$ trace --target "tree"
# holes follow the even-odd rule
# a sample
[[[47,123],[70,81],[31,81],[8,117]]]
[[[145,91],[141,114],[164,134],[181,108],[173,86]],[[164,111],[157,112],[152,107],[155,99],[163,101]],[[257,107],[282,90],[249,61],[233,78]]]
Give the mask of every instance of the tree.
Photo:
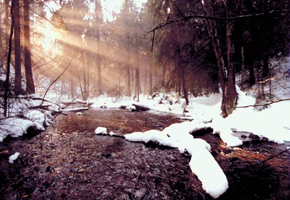
[[[35,89],[32,71],[31,60],[31,52],[30,33],[30,28],[29,23],[30,25],[30,16],[29,12],[30,4],[30,0],[24,0],[24,42],[24,57],[25,61],[24,66],[25,66],[26,84],[26,93],[31,94],[35,93]]]
[[[125,29],[125,36],[126,50],[127,58],[126,65],[127,83],[127,96],[130,96],[131,94],[131,76],[130,57],[130,40],[129,19],[130,19],[129,16],[130,12],[129,5],[129,0],[125,0],[124,7],[124,13],[126,18],[125,19],[125,25],[124,23]]]
[[[20,4],[18,0],[17,1],[13,1],[14,3],[14,8],[13,6],[14,12],[14,22],[15,20],[14,29],[14,39],[15,63],[15,83],[14,90],[15,94],[19,94],[23,93],[22,89],[22,85],[21,66],[21,55],[20,30]]]
[[[10,89],[10,65],[12,49],[12,40],[14,29],[14,22],[15,24],[14,17],[14,3],[12,0],[11,7],[11,26],[9,40],[8,49],[7,64],[6,62],[7,66],[6,78],[4,87],[5,91],[4,96],[4,116],[7,117],[8,105],[8,100]],[[8,6],[7,4],[6,6]]]
[[[214,19],[208,18],[207,21],[207,25],[208,33],[211,39],[212,44],[215,54],[219,71],[219,80],[222,91],[222,106],[221,104],[222,115],[225,117],[232,113],[236,106],[237,102],[237,94],[235,84],[235,76],[233,62],[233,51],[234,53],[232,41],[233,21],[229,20],[225,20],[226,26],[226,54],[227,62],[224,61],[220,39],[219,32],[218,32],[216,23]],[[203,0],[203,6],[205,13],[205,17],[210,17],[214,16],[213,7],[214,6],[212,2],[208,0]],[[227,1],[224,1],[225,8],[227,17],[228,18]]]
[[[103,94],[102,77],[101,59],[102,58],[101,53],[101,34],[100,27],[102,20],[102,8],[100,3],[99,0],[95,0],[95,20],[96,28],[95,26],[96,48],[96,60],[98,79],[98,95],[99,95]]]

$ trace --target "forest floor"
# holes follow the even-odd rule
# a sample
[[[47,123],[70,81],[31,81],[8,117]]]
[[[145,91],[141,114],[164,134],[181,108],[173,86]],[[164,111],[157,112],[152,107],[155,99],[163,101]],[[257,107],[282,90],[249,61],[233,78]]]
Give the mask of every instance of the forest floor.
[[[16,139],[7,138],[4,142],[0,143],[0,199],[94,199],[213,199],[205,193],[199,180],[191,171],[189,166],[190,156],[186,154],[181,154],[177,149],[161,146],[151,143],[135,143],[127,141],[121,137],[98,136],[93,131],[100,126],[121,135],[138,131],[144,131],[152,129],[161,130],[171,124],[179,121],[176,116],[155,114],[150,112],[132,112],[124,110],[90,110],[77,117],[73,112],[66,116],[59,116],[53,125],[43,132]],[[264,141],[251,141],[238,148],[231,148],[224,145],[218,135],[214,135],[209,132],[198,132],[195,136],[203,139],[211,144],[213,155],[227,176],[229,183],[229,190],[218,199],[252,200],[257,199],[290,199],[290,151],[279,154],[286,146]],[[21,152],[19,157],[12,165],[8,161],[8,157],[15,152]],[[210,165],[207,170],[211,170]]]

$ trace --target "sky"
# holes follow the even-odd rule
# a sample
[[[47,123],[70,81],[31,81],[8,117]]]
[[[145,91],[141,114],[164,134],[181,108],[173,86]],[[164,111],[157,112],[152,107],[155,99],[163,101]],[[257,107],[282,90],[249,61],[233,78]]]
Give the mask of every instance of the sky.
[[[112,13],[119,13],[121,8],[124,1],[125,0],[101,0],[103,9],[104,18],[105,20],[112,21],[113,19]],[[47,3],[47,8],[45,9],[47,13],[48,18],[49,18],[53,15],[49,12],[50,8],[53,12],[61,7],[54,2],[55,1],[51,1]],[[141,8],[142,4],[147,2],[147,0],[134,0],[137,7],[139,9]],[[94,4],[95,3],[91,3],[91,8],[93,11]]]
[[[121,8],[124,1],[122,0],[102,0],[103,8],[103,12],[105,20],[112,21],[113,19],[112,13],[119,13]],[[135,0],[136,6],[140,9],[142,5],[142,4],[147,2],[147,0]]]

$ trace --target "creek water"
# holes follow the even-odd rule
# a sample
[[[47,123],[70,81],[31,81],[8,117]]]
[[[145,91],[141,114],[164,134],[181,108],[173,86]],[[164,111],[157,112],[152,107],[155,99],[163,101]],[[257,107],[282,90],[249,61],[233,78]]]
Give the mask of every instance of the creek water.
[[[191,171],[188,165],[191,156],[181,153],[176,149],[165,147],[152,143],[147,144],[130,142],[120,137],[99,136],[94,134],[94,130],[100,126],[120,135],[137,131],[144,131],[152,129],[160,130],[173,123],[180,122],[175,116],[165,114],[161,115],[148,112],[132,112],[125,110],[89,110],[78,116],[74,113],[68,113],[68,116],[59,116],[53,125],[43,132],[31,137],[25,137],[17,139],[8,139],[0,144],[0,195],[2,199],[213,199],[203,191],[201,183]],[[290,199],[290,156],[289,152],[279,153],[285,149],[285,145],[279,145],[274,143],[262,141],[249,141],[240,148],[230,148],[224,145],[218,135],[214,135],[209,132],[204,132],[195,136],[203,139],[211,144],[213,155],[224,171],[228,179],[230,187],[219,199]],[[20,158],[13,164],[8,164],[8,156],[17,151],[20,152]],[[205,166],[206,170],[211,170],[210,166]]]

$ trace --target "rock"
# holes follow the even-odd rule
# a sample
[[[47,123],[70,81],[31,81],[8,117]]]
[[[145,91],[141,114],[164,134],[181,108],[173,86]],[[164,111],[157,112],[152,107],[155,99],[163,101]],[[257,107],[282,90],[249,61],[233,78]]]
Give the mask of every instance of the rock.
[[[135,105],[136,111],[146,111],[150,110],[150,108],[146,106],[143,105],[133,104],[134,107]]]
[[[246,139],[248,137],[245,135],[241,135],[241,138]]]
[[[250,138],[253,140],[260,140],[260,137],[252,133],[249,135],[249,139]]]

